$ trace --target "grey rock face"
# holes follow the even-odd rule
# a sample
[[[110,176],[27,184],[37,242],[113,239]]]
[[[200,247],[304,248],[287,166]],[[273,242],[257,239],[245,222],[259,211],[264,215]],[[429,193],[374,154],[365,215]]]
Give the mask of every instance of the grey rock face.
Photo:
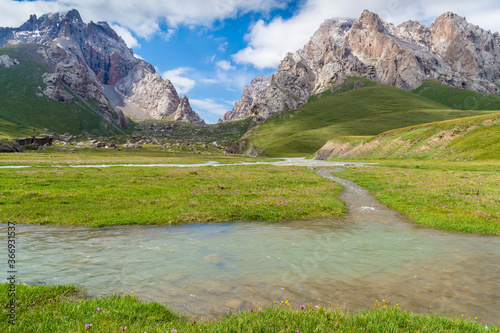
[[[18,144],[14,142],[0,141],[0,153],[13,152],[11,153],[19,152],[23,152],[23,151],[22,147]]]
[[[365,10],[357,20],[342,20],[334,19],[325,21],[303,48],[293,53],[289,53],[281,62],[277,71],[272,77],[268,88],[252,102],[250,109],[251,114],[267,118],[280,111],[296,108],[304,104],[310,96],[330,88],[332,84],[346,76],[359,76],[407,90],[415,89],[428,79],[439,80],[456,87],[471,89],[478,91],[499,94],[500,90],[495,83],[500,83],[500,38],[498,33],[492,33],[466,22],[464,18],[452,13],[442,14],[429,28],[414,21],[405,22],[398,26],[385,22],[376,14]]]
[[[0,66],[4,67],[5,68],[9,68],[18,64],[19,64],[19,61],[16,59],[12,59],[7,55],[0,55]]]
[[[186,96],[183,96],[175,112],[172,116],[171,118],[175,121],[179,121],[191,123],[201,125],[206,123],[201,119],[197,113],[192,110],[188,99]]]
[[[138,65],[132,72],[117,83],[116,88],[128,101],[148,114],[150,118],[159,119],[163,119],[169,116],[175,112],[180,102],[180,99],[174,87],[169,80],[162,79],[159,75],[146,70]]]
[[[268,88],[271,78],[269,77],[259,76],[252,80],[250,86],[246,85],[243,92],[240,100],[236,102],[232,110],[225,113],[221,121],[222,122],[230,121],[245,118],[250,116],[250,108],[254,100],[260,96]]]

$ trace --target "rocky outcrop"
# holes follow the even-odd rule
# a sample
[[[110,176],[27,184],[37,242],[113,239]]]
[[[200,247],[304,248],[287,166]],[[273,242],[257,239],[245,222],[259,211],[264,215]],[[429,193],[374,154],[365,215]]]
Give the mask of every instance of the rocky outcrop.
[[[95,76],[87,70],[87,67],[78,62],[72,54],[61,48],[52,45],[48,48],[44,47],[40,47],[37,52],[50,64],[54,71],[50,73],[43,74],[43,81],[47,86],[44,90],[44,94],[50,97],[63,102],[69,103],[73,101],[74,97],[65,91],[65,87],[69,88],[72,92],[86,100],[91,99],[95,99],[104,104],[109,104],[108,99],[102,91],[102,86],[99,82],[95,80]]]
[[[449,12],[438,17],[429,29],[432,35],[431,43],[433,51],[441,57],[452,69],[452,75],[446,80],[455,86],[481,91],[487,90],[492,93],[499,93],[495,89],[495,85],[490,83],[500,81],[500,36],[498,32],[493,33],[484,30],[479,27],[469,23],[463,18],[455,14]]]
[[[225,113],[223,117],[219,122],[224,122],[236,120],[248,117],[250,116],[250,109],[254,100],[261,96],[264,91],[268,88],[271,78],[269,77],[259,76],[252,80],[250,86],[246,85],[243,91],[242,96],[240,100],[236,102],[232,110]]]
[[[442,14],[429,28],[414,21],[405,22],[398,26],[385,22],[376,14],[365,10],[357,20],[344,20],[334,19],[325,21],[316,32],[305,47],[293,53],[288,53],[281,62],[277,72],[272,75],[269,86],[258,98],[254,99],[250,108],[250,114],[267,118],[278,112],[296,108],[306,103],[309,97],[328,89],[342,77],[351,76],[361,76],[385,84],[408,90],[416,88],[428,79],[439,80],[456,87],[491,93],[500,93],[499,88],[495,83],[500,83],[500,41],[499,34],[490,32],[468,23],[464,18],[452,13]]]
[[[7,55],[0,55],[0,66],[4,67],[5,68],[9,68],[18,64],[19,64],[19,61],[16,59],[12,59]]]
[[[47,86],[44,90],[44,94],[61,102],[70,103],[75,98],[66,91],[66,87],[84,100],[93,99],[117,109],[116,115],[109,114],[112,119],[118,117],[118,123],[123,123],[119,115],[125,113],[132,116],[140,114],[142,118],[166,119],[176,112],[181,101],[172,83],[156,74],[152,65],[134,56],[133,52],[106,22],[91,22],[87,24],[83,22],[77,10],[71,10],[67,12],[47,14],[41,16],[31,15],[29,20],[19,28],[0,28],[0,46],[15,43],[38,43],[49,47],[42,49],[43,56],[52,64],[53,72],[45,75],[43,79]],[[191,115],[178,115],[186,121],[192,120],[199,124],[199,116],[195,117]]]
[[[185,122],[202,125],[206,123],[201,119],[197,113],[192,110],[188,99],[186,96],[183,96],[175,112],[172,116],[171,118],[175,121],[180,121]]]
[[[180,103],[180,99],[174,87],[170,81],[163,79],[155,73],[146,70],[139,65],[135,70],[121,80],[116,84],[116,88],[128,101],[148,114],[150,118],[157,119],[163,119],[173,114],[177,109]]]
[[[12,153],[23,152],[23,150],[21,146],[16,142],[0,141],[0,153]]]

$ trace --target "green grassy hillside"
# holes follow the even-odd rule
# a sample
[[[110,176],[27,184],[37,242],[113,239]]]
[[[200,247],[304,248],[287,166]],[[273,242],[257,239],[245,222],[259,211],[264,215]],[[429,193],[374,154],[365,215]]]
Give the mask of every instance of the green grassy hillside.
[[[265,121],[261,126],[246,137],[247,142],[257,150],[260,154],[270,156],[303,156],[312,154],[325,144],[327,140],[340,136],[366,136],[375,135],[393,129],[425,123],[466,117],[492,112],[485,111],[456,110],[432,100],[394,87],[382,85],[366,85],[362,88],[334,93],[333,95],[311,100],[311,102],[296,110],[282,112],[278,115]]]
[[[40,132],[44,128],[61,133],[68,132],[72,134],[78,134],[84,131],[97,135],[117,134],[115,130],[109,130],[105,128],[106,121],[97,114],[97,101],[84,101],[75,96],[77,101],[70,104],[60,103],[45,96],[39,97],[35,94],[40,94],[46,86],[43,82],[42,75],[51,70],[43,59],[36,51],[43,46],[36,44],[19,44],[0,48],[0,55],[6,54],[10,57],[19,61],[18,65],[8,68],[0,67],[0,138],[9,138],[20,137]],[[114,128],[110,124],[108,128]]]
[[[385,132],[375,137],[339,137],[329,141],[318,153],[322,159],[329,157],[377,159],[383,158],[392,159],[406,158],[423,159],[428,160],[432,159],[466,161],[475,160],[500,160],[500,112],[489,115],[485,115],[418,125],[398,129]]]
[[[463,110],[500,110],[500,96],[493,95],[464,89],[460,89],[443,84],[437,81],[429,80],[421,85],[420,87],[412,91],[414,93],[427,98],[441,103],[454,109]]]

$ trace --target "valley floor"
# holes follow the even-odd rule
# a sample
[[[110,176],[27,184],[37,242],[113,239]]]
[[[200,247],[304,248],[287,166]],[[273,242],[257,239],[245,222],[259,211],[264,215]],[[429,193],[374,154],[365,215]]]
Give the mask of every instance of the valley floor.
[[[285,167],[266,165],[176,168],[149,167],[71,168],[60,164],[126,162],[126,156],[107,152],[86,152],[88,157],[53,151],[43,154],[1,155],[1,164],[36,165],[30,168],[0,169],[0,193],[2,222],[85,225],[94,226],[125,224],[152,224],[239,220],[282,220],[344,214],[345,207],[338,197],[342,190],[340,186],[315,174],[313,170],[301,167]],[[7,325],[7,309],[2,307],[1,332],[106,331],[123,331],[122,326],[133,332],[348,332],[428,332],[432,331],[461,332],[500,332],[499,326],[481,324],[479,319],[461,315],[446,317],[413,314],[386,300],[376,300],[373,306],[358,313],[349,313],[341,309],[309,308],[279,300],[276,306],[261,309],[257,306],[239,314],[230,314],[210,322],[199,321],[174,313],[162,304],[142,302],[131,296],[118,295],[101,298],[90,298],[71,286],[26,286],[19,283],[16,287],[16,325]],[[500,235],[499,163],[495,161],[472,162],[402,161],[378,161],[385,165],[374,167],[349,167],[335,175],[350,179],[371,190],[379,200],[416,222],[435,228],[481,234]],[[127,152],[132,163],[186,161],[185,156],[143,152]],[[3,305],[8,303],[8,284],[1,284],[0,295]],[[239,158],[211,155],[210,159],[229,162]],[[207,161],[204,157],[197,156],[187,159],[192,163]]]
[[[171,153],[145,149],[126,151],[90,149],[73,153],[50,150],[19,154],[1,154],[0,165],[33,165],[28,168],[12,169],[0,168],[0,189],[2,222],[99,226],[133,224],[169,224],[242,220],[259,221],[274,221],[338,215],[345,213],[344,203],[337,199],[342,187],[319,176],[307,168],[264,165],[250,165],[214,167],[210,166],[182,168],[162,167],[110,167],[72,168],[67,165],[104,164],[141,164],[146,165],[179,163],[190,164],[214,161],[220,163],[276,161],[272,159],[261,159],[232,156]],[[495,160],[489,161],[449,162],[406,160],[374,160],[385,166],[371,167],[351,167],[337,175],[352,180],[372,191],[381,202],[398,211],[415,222],[439,229],[482,234],[500,234],[500,194],[498,190],[500,163]]]

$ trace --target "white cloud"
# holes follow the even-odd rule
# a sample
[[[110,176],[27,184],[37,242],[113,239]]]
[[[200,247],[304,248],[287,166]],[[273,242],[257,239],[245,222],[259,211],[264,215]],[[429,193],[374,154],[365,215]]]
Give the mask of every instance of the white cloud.
[[[63,11],[75,8],[80,12],[84,21],[104,21],[117,24],[131,31],[136,35],[143,38],[147,38],[160,31],[159,23],[167,23],[171,28],[180,25],[211,25],[214,21],[237,17],[238,14],[250,12],[268,12],[274,8],[283,7],[286,0],[173,0],[166,1],[148,0],[109,0],[105,1],[99,0],[62,0],[46,1],[40,0],[28,1],[0,0],[0,20],[2,26],[8,26],[17,27],[26,21],[30,14],[40,15],[48,12]]]
[[[226,52],[227,48],[229,44],[227,41],[224,41],[220,43],[218,47],[218,51],[223,53]]]
[[[182,67],[172,70],[166,71],[160,76],[171,81],[175,87],[178,93],[182,95],[187,93],[196,85],[196,81],[187,77],[183,76],[186,73],[192,70],[191,68],[187,67]]]
[[[167,31],[162,34],[164,40],[167,41],[168,41],[175,35],[176,31],[175,29],[167,29]]]
[[[364,9],[378,13],[385,20],[397,24],[407,20],[419,20],[424,23],[431,22],[438,16],[448,11],[452,11],[467,18],[470,22],[493,31],[500,31],[500,22],[498,18],[500,14],[500,3],[496,0],[479,0],[474,2],[467,0],[446,0],[442,1],[428,0],[398,0],[390,1],[382,0],[378,1],[368,0],[351,1],[329,0],[307,0],[293,17],[287,20],[277,17],[268,23],[260,20],[253,25],[246,37],[248,41],[248,46],[233,55],[233,60],[240,64],[251,64],[257,68],[276,68],[287,52],[293,52],[303,47],[325,19],[334,18],[358,18]]]
[[[35,1],[37,2],[20,2],[9,0],[0,0],[0,26],[5,27],[17,27],[27,21],[31,14],[41,15],[45,13],[60,11],[61,5],[55,2]]]
[[[129,48],[139,48],[140,46],[139,42],[137,40],[128,29],[127,29],[115,24],[110,24],[111,28],[123,39]]]
[[[228,110],[232,109],[232,106],[231,106],[227,104],[222,104],[211,99],[190,99],[190,104],[194,107],[192,108],[203,113],[207,113],[214,114],[220,116],[225,114]]]
[[[216,63],[216,67],[224,71],[234,70],[235,68],[236,67],[232,66],[230,62],[226,60],[221,60]]]

